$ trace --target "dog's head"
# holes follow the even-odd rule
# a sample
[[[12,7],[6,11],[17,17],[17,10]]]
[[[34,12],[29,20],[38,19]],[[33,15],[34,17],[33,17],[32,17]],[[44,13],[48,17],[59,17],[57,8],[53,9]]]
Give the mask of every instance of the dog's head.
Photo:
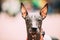
[[[42,20],[44,20],[46,18],[47,15],[47,11],[48,11],[48,3],[46,3],[42,9],[41,8],[39,13],[28,13],[27,10],[25,7],[23,3],[21,3],[21,12],[22,12],[22,16],[25,19],[25,22],[26,22],[27,32],[29,36],[29,34],[31,34],[32,38],[36,38],[36,36],[37,36],[37,38],[39,40],[40,37],[40,32],[41,32],[41,25],[42,25]],[[31,37],[28,39],[31,40]],[[36,35],[37,33],[38,35]],[[35,35],[36,35],[36,36]],[[36,39],[35,39],[36,40]]]
[[[47,2],[41,10],[40,8],[40,13],[28,13],[26,8],[25,7],[23,3],[21,3],[21,7],[22,17],[25,19],[27,28],[30,34],[33,30],[33,32],[40,32],[42,23],[42,20],[46,18],[47,13],[48,9],[48,4]]]
[[[27,26],[30,31],[33,29],[38,31],[38,33],[41,27],[42,21],[42,20],[46,18],[47,13],[48,9],[48,5],[47,2],[41,10],[40,8],[40,13],[28,13],[26,8],[25,7],[23,3],[21,3],[21,7],[22,17],[25,19],[26,23]]]

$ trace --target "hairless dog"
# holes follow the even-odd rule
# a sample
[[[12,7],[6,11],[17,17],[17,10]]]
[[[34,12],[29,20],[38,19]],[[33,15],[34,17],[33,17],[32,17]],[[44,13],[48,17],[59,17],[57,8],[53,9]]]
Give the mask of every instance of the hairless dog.
[[[27,32],[28,40],[40,40],[41,38],[42,31],[41,33],[42,26],[41,28],[42,24],[42,21],[46,18],[48,7],[48,3],[45,4],[43,8],[40,9],[40,13],[28,13],[26,8],[25,7],[23,3],[21,3],[21,8],[22,16],[24,19],[26,23]],[[43,33],[44,33],[44,32],[43,31]]]

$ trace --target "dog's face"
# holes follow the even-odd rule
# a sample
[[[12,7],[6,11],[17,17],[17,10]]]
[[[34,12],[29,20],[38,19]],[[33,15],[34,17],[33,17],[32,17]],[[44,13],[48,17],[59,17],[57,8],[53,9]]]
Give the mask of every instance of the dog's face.
[[[34,31],[40,32],[42,23],[42,20],[46,18],[48,8],[48,4],[46,3],[42,9],[41,8],[40,13],[28,13],[23,3],[21,3],[21,7],[22,17],[25,19],[27,28],[30,34],[33,30]]]
[[[33,30],[34,31],[40,32],[42,23],[42,20],[46,18],[48,8],[48,4],[46,3],[42,9],[40,9],[40,13],[28,13],[23,3],[21,3],[21,7],[22,17],[25,19],[27,28],[30,34]]]

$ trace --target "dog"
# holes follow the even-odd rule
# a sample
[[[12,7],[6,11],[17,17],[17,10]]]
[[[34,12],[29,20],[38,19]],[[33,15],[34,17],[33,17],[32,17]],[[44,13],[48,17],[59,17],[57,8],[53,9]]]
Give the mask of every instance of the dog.
[[[40,40],[41,36],[41,32],[42,26],[41,28],[42,24],[42,21],[46,18],[48,9],[48,3],[45,4],[43,8],[40,9],[40,13],[28,13],[26,8],[25,7],[23,3],[21,3],[21,10],[22,16],[24,19],[26,23],[27,32],[28,40]]]

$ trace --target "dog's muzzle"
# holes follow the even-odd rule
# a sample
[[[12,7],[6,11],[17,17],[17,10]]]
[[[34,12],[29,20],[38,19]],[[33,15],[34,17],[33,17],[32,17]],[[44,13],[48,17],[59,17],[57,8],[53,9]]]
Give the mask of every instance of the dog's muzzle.
[[[37,28],[33,28],[32,26],[31,30],[32,28],[32,32],[36,32],[37,30]]]

